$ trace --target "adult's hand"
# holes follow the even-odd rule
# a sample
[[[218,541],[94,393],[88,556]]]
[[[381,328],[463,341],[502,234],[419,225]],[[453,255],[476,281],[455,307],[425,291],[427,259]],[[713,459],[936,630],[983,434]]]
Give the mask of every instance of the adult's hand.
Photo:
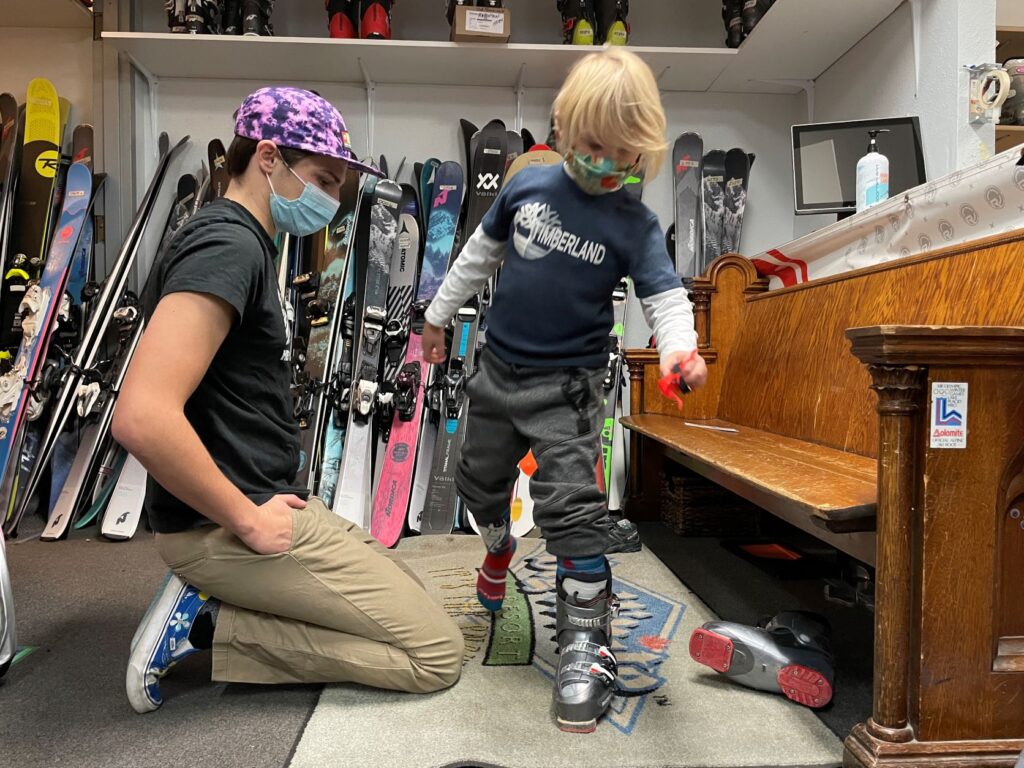
[[[445,345],[445,330],[426,321],[423,328],[422,341],[423,357],[425,361],[430,364],[443,364],[446,358]]]
[[[297,496],[289,494],[275,496],[265,503],[257,507],[236,534],[248,547],[258,554],[269,555],[286,552],[292,544],[292,509],[304,509],[307,503]]]

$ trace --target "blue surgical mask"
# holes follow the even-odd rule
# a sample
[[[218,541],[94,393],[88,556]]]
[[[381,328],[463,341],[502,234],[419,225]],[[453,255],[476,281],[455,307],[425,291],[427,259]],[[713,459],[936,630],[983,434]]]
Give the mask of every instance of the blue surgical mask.
[[[309,182],[305,181],[286,165],[289,171],[305,185],[303,191],[297,199],[291,200],[278,195],[274,190],[268,173],[267,178],[271,188],[270,207],[272,218],[277,229],[295,236],[305,236],[326,228],[334,218],[341,203]]]

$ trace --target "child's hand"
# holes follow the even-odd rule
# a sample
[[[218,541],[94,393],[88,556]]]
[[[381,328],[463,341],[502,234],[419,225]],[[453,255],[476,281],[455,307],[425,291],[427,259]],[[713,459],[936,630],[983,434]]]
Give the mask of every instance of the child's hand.
[[[446,361],[445,338],[445,334],[443,329],[433,325],[425,321],[422,336],[422,343],[423,357],[424,361],[430,364],[442,364]]]
[[[677,364],[681,368],[683,380],[692,390],[704,385],[707,375],[706,363],[700,355],[692,352],[676,352],[670,354],[663,359],[660,366],[663,377],[673,375],[673,369]]]

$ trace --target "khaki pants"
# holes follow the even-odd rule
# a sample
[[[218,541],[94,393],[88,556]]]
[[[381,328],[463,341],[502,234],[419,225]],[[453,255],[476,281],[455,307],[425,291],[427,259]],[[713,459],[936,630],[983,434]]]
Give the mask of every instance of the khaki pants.
[[[413,692],[431,692],[453,685],[462,673],[463,639],[458,627],[423,590],[421,582],[398,558],[359,527],[333,514],[319,499],[312,498],[305,509],[293,511],[292,543],[287,553],[260,556],[223,528],[211,526],[173,534],[157,534],[156,545],[163,560],[180,578],[222,601],[213,640],[213,679],[221,682],[278,683],[355,682],[374,687]]]

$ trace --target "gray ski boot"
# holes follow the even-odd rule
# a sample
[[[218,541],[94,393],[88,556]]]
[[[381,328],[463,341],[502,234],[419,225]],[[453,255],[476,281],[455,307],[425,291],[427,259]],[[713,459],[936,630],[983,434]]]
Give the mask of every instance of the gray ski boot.
[[[827,621],[823,617],[799,611],[787,611],[778,614],[759,627],[724,621],[709,622],[693,632],[689,647],[691,658],[742,685],[759,690],[780,693],[793,701],[812,708],[825,707],[833,695],[834,671]]]
[[[618,609],[618,601],[611,593],[610,584],[593,600],[578,602],[575,595],[567,595],[560,583],[557,590],[556,613],[556,632],[559,658],[554,690],[555,707],[558,726],[563,732],[590,733],[596,729],[597,720],[604,714],[616,692],[617,662],[610,649],[612,642],[611,623]]]

